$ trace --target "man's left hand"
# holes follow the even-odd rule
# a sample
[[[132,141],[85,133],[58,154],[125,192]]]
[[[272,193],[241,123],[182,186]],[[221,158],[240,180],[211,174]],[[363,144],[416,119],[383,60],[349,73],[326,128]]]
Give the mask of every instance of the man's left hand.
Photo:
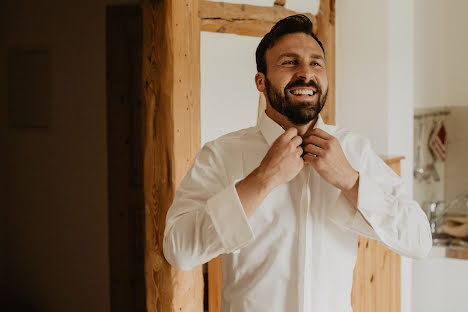
[[[316,128],[305,134],[303,138],[303,148],[304,152],[303,157],[305,165],[310,165],[318,172],[321,177],[334,186],[343,191],[350,191],[356,184],[358,182],[359,174],[349,163],[343,151],[339,142],[335,137],[320,129]]]

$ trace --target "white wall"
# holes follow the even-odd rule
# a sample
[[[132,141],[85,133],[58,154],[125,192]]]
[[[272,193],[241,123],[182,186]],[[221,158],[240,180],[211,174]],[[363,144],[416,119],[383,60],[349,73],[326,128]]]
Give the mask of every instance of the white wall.
[[[370,139],[376,152],[382,155],[400,155],[406,157],[402,162],[402,175],[408,192],[412,195],[413,131],[413,103],[414,99],[413,88],[413,1],[397,0],[378,1],[366,0],[349,1],[345,0],[336,0],[336,77],[337,93],[336,116],[337,124],[362,134]],[[401,269],[402,311],[411,312],[412,268],[412,261],[403,257]]]
[[[420,261],[415,261],[413,266],[414,289],[413,312],[438,312],[442,311],[453,312],[465,312],[468,310],[467,289],[467,281],[468,277],[466,260],[449,259],[441,258],[435,258],[430,260]]]
[[[258,108],[259,94],[256,88],[254,78],[256,72],[255,51],[261,39],[257,37],[239,36],[231,34],[222,34],[207,32],[201,32],[201,135],[202,145],[224,134],[256,125]]]
[[[415,42],[414,46],[415,66],[415,108],[426,108],[446,106],[453,112],[447,119],[447,125],[449,140],[449,153],[445,165],[446,199],[453,199],[454,195],[463,190],[468,191],[468,182],[464,170],[468,156],[468,142],[466,138],[466,125],[468,121],[468,97],[466,91],[468,64],[466,57],[466,51],[468,47],[468,38],[465,33],[468,26],[468,22],[465,16],[468,9],[468,2],[459,0],[448,1],[436,0],[415,0]],[[468,261],[439,258],[432,258],[420,261],[415,261],[413,267],[413,312],[423,312],[450,311],[457,312],[468,311],[468,303],[466,296],[468,289]],[[466,121],[460,120],[465,115]]]
[[[413,1],[403,0],[388,0],[387,7],[388,27],[387,31],[388,41],[387,59],[388,69],[387,80],[388,96],[387,113],[388,129],[387,154],[392,155],[401,155],[405,157],[401,162],[401,175],[405,182],[408,193],[412,195],[413,159],[413,106],[414,100],[413,85],[414,69],[413,48],[414,33],[413,26]],[[401,300],[402,312],[411,312],[412,298],[412,260],[401,256]]]
[[[447,6],[446,1],[436,0],[415,0],[414,20],[415,38],[414,42],[415,78],[414,82],[415,102],[415,107],[422,108],[441,106],[446,105],[449,81],[447,64],[448,60],[447,37],[447,23],[449,22],[447,14]]]
[[[468,62],[467,58],[468,40],[466,33],[468,26],[468,21],[466,17],[468,10],[468,1],[460,0],[444,1],[438,0],[445,4],[446,19],[444,29],[445,42],[444,49],[446,57],[447,69],[446,83],[447,85],[446,100],[449,106],[468,106],[467,84],[468,82]],[[431,4],[424,4],[428,6]]]
[[[344,0],[336,0],[336,29],[336,124],[357,132],[370,139],[376,152],[380,154],[387,154],[388,146],[387,128],[388,122],[386,114],[387,108],[387,35],[387,15],[386,8],[379,1],[367,0],[348,1]]]

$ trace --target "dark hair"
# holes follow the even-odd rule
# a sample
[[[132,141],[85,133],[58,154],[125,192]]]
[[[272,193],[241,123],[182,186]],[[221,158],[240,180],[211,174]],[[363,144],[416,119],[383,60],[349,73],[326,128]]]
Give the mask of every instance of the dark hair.
[[[310,36],[315,39],[321,48],[324,53],[325,53],[323,46],[319,39],[315,35],[312,30],[313,30],[313,25],[310,19],[306,16],[302,14],[295,15],[289,16],[277,22],[267,34],[263,37],[256,50],[256,57],[257,71],[266,74],[266,65],[265,54],[268,49],[272,48],[277,41],[283,36],[287,34],[296,33],[304,33]]]

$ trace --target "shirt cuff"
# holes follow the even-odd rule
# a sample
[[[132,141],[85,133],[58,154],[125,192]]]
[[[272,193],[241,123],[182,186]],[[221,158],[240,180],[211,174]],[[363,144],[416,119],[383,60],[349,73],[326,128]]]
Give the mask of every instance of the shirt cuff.
[[[368,181],[368,178],[364,175],[360,173],[359,181],[358,198],[357,208],[354,207],[341,191],[334,206],[329,210],[329,217],[331,221],[340,226],[358,233],[359,234],[374,239],[378,239],[378,238],[374,230],[366,221],[372,224],[368,217],[372,216],[372,212],[367,209],[362,209],[362,207],[373,207],[373,203],[369,203],[369,196],[383,196],[376,193],[381,191],[378,187]]]
[[[352,227],[353,220],[358,212],[351,204],[341,191],[334,206],[332,206],[329,212],[329,218],[336,224],[343,227],[348,228]]]
[[[235,252],[239,249],[244,247],[249,243],[255,239],[255,235],[248,222],[248,220],[237,193],[235,185],[238,181],[235,181],[222,191],[209,199],[206,206],[206,210],[212,221],[223,246],[227,253]]]
[[[372,224],[378,219],[385,216],[392,216],[394,215],[390,209],[386,209],[386,207],[393,207],[394,197],[390,194],[386,193],[383,187],[379,185],[370,177],[366,175],[361,175],[360,178],[359,185],[358,208],[367,220]],[[387,190],[390,192],[392,190]]]

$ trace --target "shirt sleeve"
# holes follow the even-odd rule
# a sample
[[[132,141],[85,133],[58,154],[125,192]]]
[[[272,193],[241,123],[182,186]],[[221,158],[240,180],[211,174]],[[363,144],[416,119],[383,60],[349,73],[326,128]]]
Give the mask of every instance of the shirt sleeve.
[[[239,199],[235,186],[236,181],[227,181],[225,170],[212,145],[208,143],[202,148],[193,165],[182,181],[176,192],[174,200],[167,213],[163,247],[164,256],[171,265],[179,270],[189,270],[198,265],[205,263],[223,253],[229,253],[236,252],[256,238],[248,222],[247,217]]]
[[[410,198],[404,186],[403,181],[372,149],[369,142],[365,140],[362,151],[359,172],[359,182],[357,211],[341,192],[330,214],[331,220],[340,226],[364,236],[380,241],[390,249],[402,255],[417,259],[426,257],[432,246],[432,237],[428,220],[418,203]]]

